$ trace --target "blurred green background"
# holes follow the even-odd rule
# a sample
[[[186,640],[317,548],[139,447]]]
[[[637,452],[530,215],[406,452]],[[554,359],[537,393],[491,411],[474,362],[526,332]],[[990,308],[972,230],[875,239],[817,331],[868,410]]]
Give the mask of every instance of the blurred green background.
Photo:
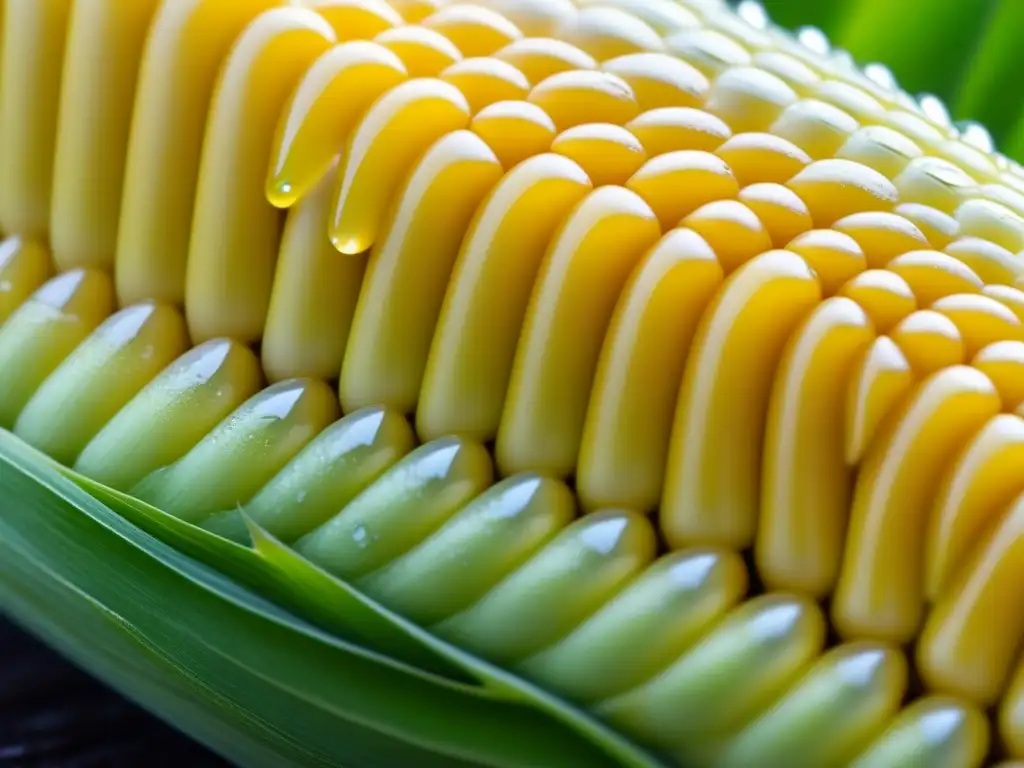
[[[997,149],[1024,162],[1024,0],[760,0],[774,22],[792,28],[814,24],[827,34],[834,48],[847,49],[861,65],[876,61],[888,65],[903,89],[913,94],[932,93],[942,98],[955,120],[976,120],[988,128],[996,142]]]

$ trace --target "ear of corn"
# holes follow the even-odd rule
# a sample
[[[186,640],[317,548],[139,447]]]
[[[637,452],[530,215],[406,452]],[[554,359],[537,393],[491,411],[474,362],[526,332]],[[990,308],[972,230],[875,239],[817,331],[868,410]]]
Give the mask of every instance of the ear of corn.
[[[939,96],[910,97],[881,64],[863,68],[816,27],[785,34],[751,1],[733,10],[717,0],[256,0],[135,3],[6,0],[0,77],[0,445],[0,607],[82,665],[241,765],[708,766],[979,766],[1024,755],[1021,573],[1024,368],[1024,174],[980,124],[955,124]],[[835,43],[865,55],[897,47],[889,62],[903,83],[930,89],[921,61],[948,80],[975,33],[984,42],[983,70],[960,83],[957,103],[988,109],[1011,61],[1001,28],[1016,12],[994,0],[988,14],[849,0],[818,18]],[[928,39],[916,52],[899,48],[912,32]],[[1016,122],[994,119],[1001,141]]]

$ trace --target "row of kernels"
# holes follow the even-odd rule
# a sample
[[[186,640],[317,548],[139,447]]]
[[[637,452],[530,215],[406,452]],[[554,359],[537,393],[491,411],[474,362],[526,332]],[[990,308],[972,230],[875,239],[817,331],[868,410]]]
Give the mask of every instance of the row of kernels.
[[[645,689],[638,693],[633,695],[633,698],[628,697],[622,700],[618,700],[608,703],[607,707],[610,714],[615,717],[616,721],[621,720],[628,723],[629,712],[639,706],[630,702],[639,695],[638,701],[649,703],[650,696],[668,696],[672,697],[676,695],[677,687],[664,682],[656,686],[650,690]],[[780,714],[785,708],[776,713],[777,708],[773,707],[768,711],[764,713],[764,719],[760,718],[756,721],[757,733],[761,733],[766,730],[771,734],[776,726],[784,728],[785,718]],[[903,689],[902,684],[896,683],[896,678],[891,679],[895,685],[892,689],[884,683],[891,678],[884,675],[877,683],[883,687],[879,690],[885,690],[890,691],[893,695],[887,695],[884,700],[894,702],[899,700]],[[806,688],[802,686],[793,689],[792,695],[787,695],[782,699],[785,701],[792,701],[795,707],[808,696],[808,691],[814,687]],[[791,650],[795,652],[804,647],[804,642],[797,636],[789,637],[791,636],[786,634],[784,642],[787,652]],[[658,727],[656,724],[652,725],[648,723],[645,732],[652,732],[653,736],[648,733],[649,737],[657,741],[664,736],[664,732],[668,732],[666,729]],[[312,420],[318,424],[322,422],[321,427],[336,416],[336,411],[332,408],[328,408],[322,418],[320,417],[312,418],[312,414],[309,415]],[[279,387],[279,392],[275,396],[279,398],[299,396],[305,390],[293,388],[291,389],[283,389]],[[746,729],[744,728],[735,741],[731,743],[730,750],[741,750],[739,745],[751,740],[752,736],[744,736]],[[796,681],[796,677],[791,677],[799,672],[796,667],[792,668],[783,665],[782,667],[777,667],[779,674],[785,672],[786,680],[791,680]],[[765,682],[766,687],[762,691],[764,695],[774,697],[780,690],[774,683],[766,679]],[[866,664],[866,657],[861,658],[860,651],[854,651],[858,646],[844,646],[845,649],[840,652],[840,655],[851,653],[861,659],[861,662]],[[764,603],[758,602],[751,605],[749,611],[756,611],[750,615],[753,621],[754,615],[761,615],[758,611],[762,608],[767,608],[769,603]],[[682,675],[684,669],[689,669],[687,665],[693,665],[693,660],[690,659],[684,664],[681,659],[680,665],[673,675]],[[868,684],[866,679],[863,684],[869,686],[863,690],[863,695],[874,695],[870,692],[874,690],[875,683]],[[326,408],[329,400],[333,399],[329,393],[325,391],[319,398],[324,401],[322,405]],[[237,493],[244,494],[249,493],[242,489],[236,488],[231,488],[228,493],[231,494]],[[197,473],[195,468],[183,470],[190,477],[196,476]],[[716,643],[728,637],[731,634],[727,632],[720,636],[716,636]],[[879,718],[871,717],[871,723],[881,723],[884,719],[880,714]],[[718,647],[713,648],[709,645],[707,650],[717,656]],[[828,662],[823,664],[830,669],[829,665],[833,664],[834,659],[829,656]],[[782,723],[773,725],[774,720],[782,717]],[[25,430],[29,430],[28,426],[19,424],[19,429]],[[165,500],[160,500],[167,506],[173,507],[173,504]],[[740,621],[740,616],[737,612],[733,624]],[[27,431],[32,439],[38,438],[39,436]],[[864,733],[856,737],[861,744],[860,739],[865,738]],[[736,708],[729,706],[726,711],[734,712]],[[268,408],[276,408],[276,406],[271,406],[268,400],[265,407]],[[222,493],[224,489],[222,483],[217,483]],[[76,360],[85,353],[80,353],[76,352]],[[781,665],[783,660],[776,657],[776,662]],[[267,469],[269,472],[273,465],[267,464]],[[875,646],[863,646],[864,652],[870,647]],[[263,473],[259,477],[270,477]],[[892,663],[895,664],[897,659],[894,658]],[[474,632],[469,634],[475,638]],[[122,312],[123,317],[129,316]],[[294,454],[294,448],[289,452]],[[251,489],[255,492],[256,486]],[[885,713],[890,711],[884,708]],[[314,404],[310,402],[310,408]],[[759,685],[758,690],[763,689]],[[752,708],[751,713],[756,712]],[[37,410],[42,409],[40,405]],[[68,377],[63,377],[63,379],[68,379]],[[293,394],[288,394],[294,390]],[[45,397],[40,401],[45,401]],[[192,509],[189,505],[188,510]],[[711,638],[709,638],[709,643],[711,642]],[[809,681],[807,685],[811,685]],[[818,647],[817,645],[812,647]]]

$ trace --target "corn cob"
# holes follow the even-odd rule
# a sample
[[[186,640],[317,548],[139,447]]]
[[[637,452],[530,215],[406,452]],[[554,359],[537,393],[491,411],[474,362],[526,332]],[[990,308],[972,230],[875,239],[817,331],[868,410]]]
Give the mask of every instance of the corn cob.
[[[829,59],[815,38],[798,41],[712,2],[331,0],[119,4],[6,0],[0,95],[0,403],[0,425],[71,469],[218,535],[247,544],[249,519],[313,563],[458,646],[515,671],[594,713],[673,764],[734,766],[780,764],[796,752],[815,766],[981,765],[1024,756],[1024,674],[1018,582],[1024,425],[1024,172],[949,124],[941,109]]]

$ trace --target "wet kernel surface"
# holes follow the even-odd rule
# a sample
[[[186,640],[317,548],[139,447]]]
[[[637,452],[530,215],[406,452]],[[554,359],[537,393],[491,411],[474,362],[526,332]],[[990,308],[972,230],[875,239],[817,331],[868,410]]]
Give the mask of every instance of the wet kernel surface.
[[[1003,165],[915,101],[772,29],[754,25],[714,2],[521,0],[362,2],[119,3],[5,3],[0,115],[0,425],[75,470],[222,536],[246,542],[242,511],[299,553],[434,632],[577,703],[678,765],[757,766],[801,755],[817,766],[973,768],[1024,759],[1024,237],[1020,168]]]

